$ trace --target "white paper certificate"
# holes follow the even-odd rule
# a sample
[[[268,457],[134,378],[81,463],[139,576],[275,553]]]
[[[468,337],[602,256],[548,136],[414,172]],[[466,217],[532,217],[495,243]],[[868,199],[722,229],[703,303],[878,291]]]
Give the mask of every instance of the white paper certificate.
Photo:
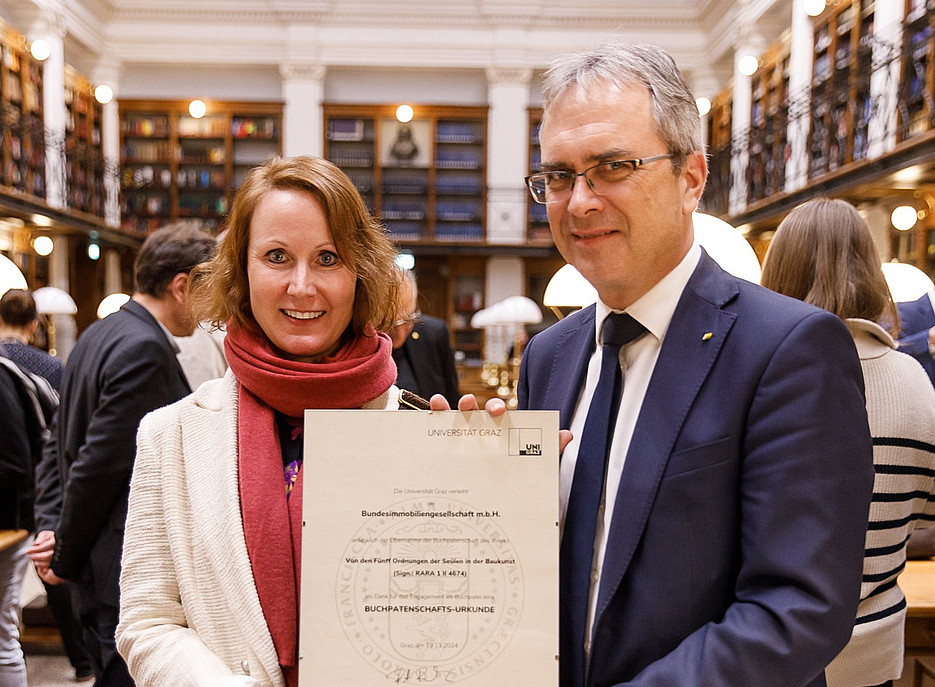
[[[550,411],[513,411],[494,419],[485,412],[342,411],[306,411],[303,489],[303,521],[299,676],[301,687],[344,685],[363,687],[404,684],[476,687],[554,686],[558,684],[558,413]]]

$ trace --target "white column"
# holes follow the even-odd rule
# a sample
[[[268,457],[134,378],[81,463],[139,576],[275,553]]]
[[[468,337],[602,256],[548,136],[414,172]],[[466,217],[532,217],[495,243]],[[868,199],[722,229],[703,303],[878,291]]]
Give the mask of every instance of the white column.
[[[690,80],[692,91],[696,99],[704,97],[713,102],[720,89],[720,84],[717,78],[709,71],[692,74]],[[710,112],[701,116],[702,126],[702,135],[705,146],[709,145],[708,136],[708,128],[707,123],[710,116]]]
[[[105,168],[104,177],[105,199],[105,222],[111,227],[120,227],[119,184],[120,145],[118,98],[121,64],[118,60],[109,56],[105,56],[100,59],[95,67],[92,77],[94,87],[104,84],[113,89],[114,97],[110,102],[102,105],[101,142]]]
[[[104,250],[104,292],[105,296],[114,293],[123,292],[121,263],[118,251],[111,249]]]
[[[487,279],[485,286],[485,303],[488,307],[508,297],[519,295],[525,295],[525,272],[522,258],[514,256],[495,256],[488,258],[486,268]]]
[[[810,111],[810,92],[812,77],[814,42],[812,22],[805,10],[805,0],[793,0],[790,34],[789,93],[790,100],[789,121],[787,128],[787,135],[790,148],[790,157],[786,164],[785,191],[793,191],[804,187],[808,180],[808,134],[811,120]]]
[[[752,88],[750,76],[743,75],[739,69],[740,59],[746,55],[753,55],[759,58],[764,48],[764,41],[758,35],[741,36],[735,47],[733,79],[731,132],[732,132],[731,183],[729,198],[729,213],[734,214],[744,210],[747,204],[747,195],[746,172],[749,163],[748,136],[751,123]]]
[[[49,285],[67,291],[71,296],[69,278],[69,261],[70,241],[68,237],[63,235],[52,235],[53,245],[53,250],[49,257]],[[57,356],[64,361],[74,347],[77,335],[77,327],[73,315],[53,315],[52,320],[55,331],[55,344]]]
[[[900,69],[900,48],[902,40],[902,21],[904,17],[904,4],[896,2],[882,2],[875,5],[874,17],[873,70],[870,84],[871,98],[874,105],[874,113],[870,120],[868,128],[868,157],[873,158],[890,151],[895,147],[897,140],[897,110]]]
[[[283,151],[285,156],[308,155],[322,156],[323,152],[323,115],[322,104],[326,69],[324,65],[315,63],[290,63],[279,66],[283,82],[284,109],[283,118]]]
[[[30,38],[34,41],[39,38],[46,40],[51,48],[50,55],[43,65],[43,110],[45,133],[45,183],[46,201],[49,206],[55,208],[64,208],[66,203],[65,144],[66,112],[64,86],[64,47],[63,40],[66,34],[66,21],[58,1],[50,0],[38,21],[31,32]]]
[[[522,244],[526,238],[526,193],[523,180],[527,172],[528,144],[528,85],[533,71],[528,68],[514,68],[492,67],[487,69],[489,114],[488,119],[487,163],[487,242],[499,244]]]

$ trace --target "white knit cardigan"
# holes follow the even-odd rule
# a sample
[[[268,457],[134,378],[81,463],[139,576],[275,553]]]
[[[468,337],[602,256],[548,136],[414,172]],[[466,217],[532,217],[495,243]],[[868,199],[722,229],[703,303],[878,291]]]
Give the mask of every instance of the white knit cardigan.
[[[147,415],[139,426],[137,455],[132,478],[122,564],[120,621],[116,634],[118,648],[139,687],[284,687],[284,681],[256,591],[242,528],[237,469],[237,383],[230,371],[221,379],[208,381],[189,397]],[[367,404],[366,408],[398,408],[398,393],[394,386],[387,393]]]
[[[888,333],[876,324],[865,320],[851,319],[846,322],[855,340],[864,377],[869,424],[874,444],[873,454],[876,473],[867,535],[861,595],[856,624],[850,642],[826,669],[828,687],[853,687],[879,684],[900,677],[903,663],[905,611],[904,595],[896,583],[906,561],[906,541],[913,527],[930,525],[935,512],[933,477],[935,473],[935,390],[920,364],[913,358],[896,350],[896,344]]]

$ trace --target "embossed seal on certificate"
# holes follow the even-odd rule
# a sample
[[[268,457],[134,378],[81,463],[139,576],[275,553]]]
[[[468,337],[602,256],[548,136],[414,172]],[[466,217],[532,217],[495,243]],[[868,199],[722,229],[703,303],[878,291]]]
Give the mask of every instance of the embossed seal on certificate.
[[[508,535],[499,527],[497,510],[482,510],[444,495],[427,495],[406,499],[376,511],[361,511],[361,526],[347,546],[336,577],[336,611],[345,634],[369,666],[389,680],[399,683],[452,684],[473,676],[493,662],[509,644],[523,611],[524,587],[521,566]]]

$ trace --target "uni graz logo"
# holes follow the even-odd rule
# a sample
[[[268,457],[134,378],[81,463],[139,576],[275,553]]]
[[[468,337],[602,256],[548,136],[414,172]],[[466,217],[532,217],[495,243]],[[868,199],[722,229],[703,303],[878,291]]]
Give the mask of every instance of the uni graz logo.
[[[509,644],[521,616],[524,597],[523,573],[511,542],[496,521],[499,511],[476,511],[473,506],[445,497],[428,497],[403,500],[367,517],[345,550],[336,578],[336,608],[343,630],[362,658],[385,678],[396,683],[446,684],[467,679],[494,662]]]
[[[509,428],[509,455],[528,456],[542,456],[542,438],[541,429],[515,428]]]

